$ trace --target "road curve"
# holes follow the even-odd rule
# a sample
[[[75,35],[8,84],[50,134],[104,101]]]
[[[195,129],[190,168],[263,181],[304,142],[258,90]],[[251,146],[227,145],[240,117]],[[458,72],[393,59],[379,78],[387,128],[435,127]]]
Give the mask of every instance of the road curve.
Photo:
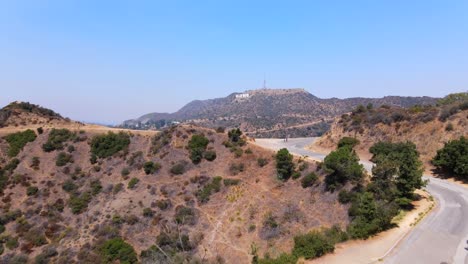
[[[424,175],[424,179],[429,179],[429,183],[426,187],[427,191],[437,200],[437,207],[415,227],[384,259],[384,263],[407,264],[453,264],[468,264],[468,189],[458,184]],[[266,148],[277,150],[281,148],[286,148],[295,155],[308,156],[314,159],[322,160],[326,156],[304,148],[313,143],[317,138],[294,138],[285,143],[283,139],[256,139],[256,144]],[[372,164],[365,161],[360,161],[368,171],[372,168]]]

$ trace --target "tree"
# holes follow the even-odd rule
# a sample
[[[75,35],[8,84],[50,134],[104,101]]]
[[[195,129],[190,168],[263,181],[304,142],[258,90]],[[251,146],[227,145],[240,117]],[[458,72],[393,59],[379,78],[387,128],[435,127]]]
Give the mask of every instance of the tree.
[[[371,160],[378,166],[382,166],[384,163],[388,167],[391,163],[394,168],[387,171],[387,174],[393,172],[394,183],[396,185],[399,198],[403,198],[412,199],[414,190],[425,186],[425,181],[422,180],[423,169],[422,168],[422,163],[419,159],[419,154],[414,143],[410,142],[401,143],[379,142],[370,147],[370,151],[373,155]],[[388,174],[387,177],[391,177]]]
[[[240,129],[238,127],[237,129],[233,129],[228,132],[228,136],[230,141],[234,143],[236,143],[240,141],[241,139],[242,133]]]
[[[324,166],[325,170],[328,174],[325,179],[325,182],[329,190],[333,190],[345,184],[350,181],[354,183],[360,183],[364,175],[363,170],[364,172],[363,166],[359,163],[359,159],[357,155],[349,146],[345,146],[333,151],[328,155],[324,158]]]
[[[340,139],[338,143],[338,148],[347,147],[353,148],[359,144],[360,144],[360,141],[358,139],[350,137],[344,137]]]
[[[188,148],[190,152],[190,158],[194,164],[196,164],[200,163],[203,158],[203,155],[209,143],[209,140],[203,135],[202,135],[197,134],[193,135],[188,143]]]
[[[281,180],[285,181],[290,178],[293,172],[294,172],[294,168],[293,157],[286,148],[282,148],[277,152],[276,157],[276,165],[278,177]]]
[[[453,140],[446,143],[442,149],[438,150],[436,155],[431,162],[438,168],[444,170],[461,177],[466,180],[468,180],[468,142],[465,137],[461,136],[459,140]]]

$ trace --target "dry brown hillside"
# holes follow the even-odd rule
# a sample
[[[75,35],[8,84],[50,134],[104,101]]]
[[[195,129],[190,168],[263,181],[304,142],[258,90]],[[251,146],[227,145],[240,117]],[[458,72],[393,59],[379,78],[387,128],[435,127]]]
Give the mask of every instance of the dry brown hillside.
[[[398,142],[411,141],[415,143],[423,161],[427,163],[433,158],[437,150],[443,147],[445,142],[468,135],[468,114],[467,103],[463,101],[461,102],[450,102],[445,105],[437,106],[412,107],[407,109],[403,108],[391,107],[384,106],[374,109],[369,105],[369,108],[363,107],[358,107],[351,113],[342,115],[341,117],[336,119],[330,130],[316,142],[316,146],[324,148],[335,148],[339,140],[343,137],[356,137],[361,143],[357,148],[361,153],[366,154],[370,146],[379,141],[385,141]]]
[[[197,259],[209,263],[250,263],[253,246],[261,256],[268,251],[272,257],[291,248],[293,235],[326,226],[337,225],[345,226],[348,222],[347,207],[337,201],[337,195],[325,191],[322,183],[303,189],[299,180],[279,181],[276,176],[274,153],[247,142],[244,146],[228,146],[228,133],[217,133],[213,130],[189,126],[179,126],[161,133],[154,132],[136,133],[130,131],[107,134],[106,128],[93,129],[86,126],[75,127],[71,126],[51,128],[45,125],[41,134],[36,129],[25,132],[28,124],[24,127],[0,128],[0,176],[1,198],[0,228],[4,251],[0,258],[0,263],[9,263],[14,260],[50,260],[54,263],[106,263],[106,243],[120,243],[119,237],[134,248],[141,263],[170,263],[168,256],[185,264]],[[205,156],[199,164],[192,163],[187,146],[194,135],[202,135],[209,140]],[[311,163],[303,167],[302,175],[316,170],[316,163]],[[10,150],[16,143],[21,142],[18,155],[12,156]],[[259,166],[259,158],[267,162],[266,166]],[[7,136],[13,133],[17,133],[13,139]]]

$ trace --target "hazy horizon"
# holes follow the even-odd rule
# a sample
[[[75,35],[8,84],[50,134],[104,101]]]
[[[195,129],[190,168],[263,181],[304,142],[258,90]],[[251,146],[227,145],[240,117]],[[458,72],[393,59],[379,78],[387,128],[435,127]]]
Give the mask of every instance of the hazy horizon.
[[[180,1],[163,2],[153,1],[126,2],[108,1],[20,1],[0,2],[0,84],[2,88],[1,107],[15,100],[27,101],[47,107],[75,120],[114,124],[152,112],[174,112],[190,101],[223,97],[232,93],[261,87],[265,76],[268,88],[287,88],[302,87],[319,98],[380,97],[389,95],[441,97],[449,93],[466,91],[468,86],[468,16],[468,2],[460,0],[447,2],[431,1],[400,1],[382,2],[360,1],[296,1],[292,2],[256,1],[206,1],[202,2]]]

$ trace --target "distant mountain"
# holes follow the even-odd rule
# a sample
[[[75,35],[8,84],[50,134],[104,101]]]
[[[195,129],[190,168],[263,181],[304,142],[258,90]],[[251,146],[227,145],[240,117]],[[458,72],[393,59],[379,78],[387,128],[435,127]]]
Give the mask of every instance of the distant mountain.
[[[194,123],[208,127],[239,127],[248,134],[260,137],[282,137],[288,134],[292,136],[315,136],[320,135],[327,131],[333,118],[337,116],[350,111],[360,104],[366,105],[370,103],[376,106],[387,105],[405,107],[432,104],[436,103],[436,98],[426,97],[411,97],[389,96],[381,98],[356,98],[340,99],[336,98],[326,99],[319,98],[302,89],[261,89],[259,90],[250,90],[243,93],[234,93],[222,98],[192,101],[174,113],[150,113],[135,119],[124,121],[121,126],[131,128],[144,129],[161,127],[175,121],[180,122]]]

